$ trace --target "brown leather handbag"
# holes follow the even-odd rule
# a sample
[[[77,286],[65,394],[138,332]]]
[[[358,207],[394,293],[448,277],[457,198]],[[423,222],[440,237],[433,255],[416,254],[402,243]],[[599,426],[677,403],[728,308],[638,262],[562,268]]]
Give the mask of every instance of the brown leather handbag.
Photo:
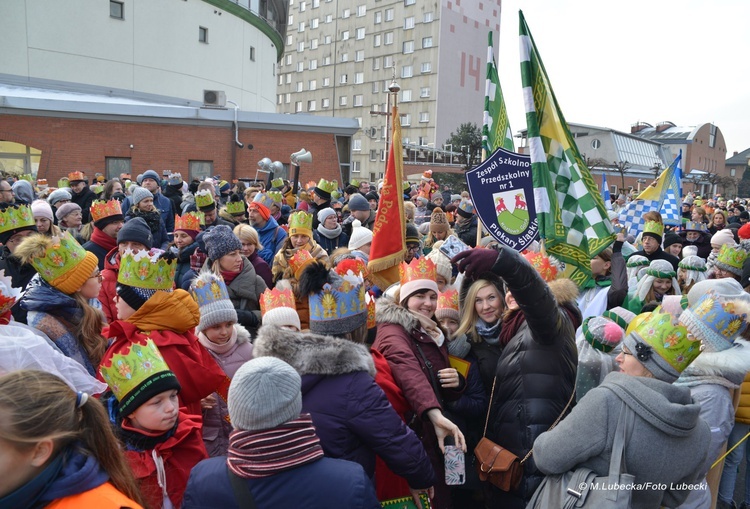
[[[533,449],[528,452],[522,460],[510,451],[495,443],[486,437],[486,432],[493,400],[496,380],[494,379],[482,438],[474,449],[480,481],[487,481],[503,491],[516,491],[523,476],[524,469],[523,465],[533,453]],[[569,408],[575,394],[574,390],[566,406],[550,428],[550,430],[556,426]]]

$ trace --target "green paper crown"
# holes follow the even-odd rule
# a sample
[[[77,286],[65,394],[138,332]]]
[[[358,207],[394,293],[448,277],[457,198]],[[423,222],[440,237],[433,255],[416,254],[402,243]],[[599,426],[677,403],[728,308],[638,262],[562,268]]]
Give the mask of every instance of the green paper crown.
[[[62,276],[65,276],[86,257],[87,252],[73,237],[70,233],[66,231],[61,236],[52,238],[52,246],[45,251],[45,256],[41,257],[32,257],[31,263],[43,279],[54,286],[60,281]]]
[[[99,370],[103,378],[110,388],[118,401],[123,405],[125,399],[132,395],[146,380],[159,373],[171,373],[169,367],[152,339],[147,338],[145,343],[133,343],[121,353],[116,353],[107,361],[102,362]]]
[[[284,185],[284,180],[281,178],[276,178],[271,181],[271,187],[274,188],[282,188]]]
[[[158,257],[162,254],[162,250],[142,251],[134,254],[129,249],[121,256],[120,268],[117,281],[122,284],[138,288],[155,290],[172,291],[176,269],[176,259],[166,260]]]
[[[700,342],[688,339],[688,331],[685,326],[677,324],[672,314],[663,311],[659,306],[644,320],[638,325],[634,332],[642,341],[650,346],[656,354],[662,358],[680,374],[700,353]]]
[[[283,198],[283,194],[279,191],[269,191],[265,194],[272,200],[277,204],[281,205]]]
[[[226,203],[226,210],[229,214],[234,215],[241,215],[245,213],[246,207],[244,201],[231,201]]]
[[[4,210],[0,211],[0,234],[16,229],[35,226],[35,222],[31,208],[27,205],[9,206]]]
[[[318,183],[316,187],[321,190],[330,194],[338,188],[338,185],[337,181],[329,181],[323,178],[321,178]]]
[[[68,188],[70,187],[69,180],[67,177],[65,177],[58,180],[58,188]]]
[[[355,187],[359,187],[360,181],[356,179],[352,179],[350,182],[350,185]]]
[[[201,208],[209,207],[215,204],[213,192],[209,190],[205,190],[196,191],[195,197],[196,207]]]
[[[299,210],[301,211],[296,211],[291,214],[288,219],[289,231],[290,235],[294,234],[292,232],[298,229],[308,230],[312,230],[313,216],[312,214]]]
[[[647,221],[644,226],[643,234],[649,233],[663,237],[664,228],[663,224],[657,221]]]
[[[732,246],[728,244],[723,244],[716,260],[716,265],[723,269],[734,273],[738,275],[742,275],[742,268],[745,261],[748,257],[748,252],[739,247]]]

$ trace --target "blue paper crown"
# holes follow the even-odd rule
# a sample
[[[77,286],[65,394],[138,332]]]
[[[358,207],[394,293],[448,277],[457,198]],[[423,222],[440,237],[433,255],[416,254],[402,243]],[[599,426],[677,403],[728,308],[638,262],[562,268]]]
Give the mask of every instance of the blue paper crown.
[[[730,348],[737,337],[747,329],[747,314],[740,312],[732,299],[717,294],[714,290],[710,290],[695,303],[683,312],[680,316],[680,320],[691,333],[699,339],[712,351],[721,351]]]
[[[355,330],[362,325],[366,323],[367,313],[364,284],[354,284],[346,280],[341,280],[340,284],[335,287],[329,283],[324,284],[323,291],[309,295],[310,320],[311,326],[317,332],[336,334],[348,332]]]
[[[225,282],[219,277],[211,273],[210,276],[196,278],[195,282],[191,287],[190,291],[194,299],[201,308],[208,304],[221,300],[228,300],[230,299]]]

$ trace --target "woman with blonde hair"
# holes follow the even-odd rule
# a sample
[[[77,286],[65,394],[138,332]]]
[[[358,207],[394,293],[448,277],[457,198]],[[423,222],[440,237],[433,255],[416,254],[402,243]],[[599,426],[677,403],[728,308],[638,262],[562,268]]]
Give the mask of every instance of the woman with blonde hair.
[[[83,249],[67,231],[62,236],[53,238],[40,234],[31,235],[25,238],[14,253],[23,263],[29,263],[39,272],[30,282],[26,292],[20,302],[20,306],[28,312],[27,324],[45,333],[65,355],[74,359],[83,365],[92,376],[96,376],[96,370],[107,347],[107,342],[101,333],[106,321],[98,298],[101,286],[102,277],[98,268],[98,259],[94,254]]]
[[[51,237],[54,236],[59,236],[62,232],[58,226],[54,224],[54,215],[51,207],[45,200],[36,200],[31,204],[31,208],[38,232]]]
[[[233,230],[234,235],[239,238],[242,246],[240,253],[248,259],[255,269],[257,275],[261,277],[269,288],[273,288],[273,278],[270,266],[258,254],[263,248],[256,229],[247,224],[238,224]]]
[[[141,508],[139,491],[116,438],[110,426],[106,411],[100,402],[84,393],[74,391],[61,379],[52,374],[40,371],[21,370],[0,377],[0,455],[7,459],[0,467],[0,507],[53,507],[61,509],[88,507],[107,509],[118,509],[122,507]]]

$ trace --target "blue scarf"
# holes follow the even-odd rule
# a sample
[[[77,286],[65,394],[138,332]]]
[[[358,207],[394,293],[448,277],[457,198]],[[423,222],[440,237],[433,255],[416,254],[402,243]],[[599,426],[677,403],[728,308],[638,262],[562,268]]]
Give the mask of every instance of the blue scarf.
[[[478,319],[475,325],[476,330],[480,337],[486,342],[491,345],[499,345],[499,332],[502,324],[502,320],[498,320],[493,326],[481,319]]]

